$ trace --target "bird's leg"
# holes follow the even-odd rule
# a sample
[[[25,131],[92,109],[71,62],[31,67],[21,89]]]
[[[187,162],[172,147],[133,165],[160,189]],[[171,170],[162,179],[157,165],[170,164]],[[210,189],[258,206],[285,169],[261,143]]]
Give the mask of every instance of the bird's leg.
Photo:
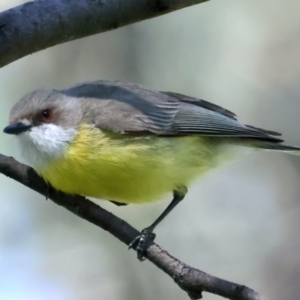
[[[141,234],[136,237],[129,245],[129,249],[131,248],[135,248],[137,252],[137,256],[140,261],[142,261],[145,259],[144,256],[148,248],[154,240],[156,236],[154,232],[153,232],[156,226],[172,211],[177,204],[183,200],[187,192],[187,188],[185,186],[181,186],[181,187],[173,191],[173,199],[171,202],[158,218],[148,227],[147,227],[141,231]]]

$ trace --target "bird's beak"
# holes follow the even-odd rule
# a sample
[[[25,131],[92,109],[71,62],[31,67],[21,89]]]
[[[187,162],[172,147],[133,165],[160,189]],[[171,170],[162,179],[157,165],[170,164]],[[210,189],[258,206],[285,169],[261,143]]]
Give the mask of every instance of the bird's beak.
[[[30,129],[31,127],[31,125],[27,125],[21,122],[16,122],[18,123],[11,124],[4,128],[3,132],[9,134],[14,134],[16,135],[24,132]]]

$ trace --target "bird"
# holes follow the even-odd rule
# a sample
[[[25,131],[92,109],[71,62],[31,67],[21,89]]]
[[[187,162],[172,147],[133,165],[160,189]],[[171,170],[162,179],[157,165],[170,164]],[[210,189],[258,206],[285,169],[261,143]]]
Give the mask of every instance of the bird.
[[[285,145],[278,132],[266,130],[240,123],[234,113],[217,105],[204,100],[173,92],[157,91],[138,84],[115,80],[100,80],[78,84],[63,90],[42,88],[29,93],[19,100],[10,111],[9,125],[4,128],[4,133],[16,135],[23,153],[27,161],[46,182],[55,189],[70,194],[108,200],[118,205],[136,204],[159,201],[169,194],[173,194],[172,200],[167,207],[151,225],[142,230],[128,247],[136,249],[138,260],[144,260],[148,248],[155,239],[154,229],[184,198],[195,179],[224,164],[245,157],[258,150],[272,150],[296,154],[300,154],[300,147]]]

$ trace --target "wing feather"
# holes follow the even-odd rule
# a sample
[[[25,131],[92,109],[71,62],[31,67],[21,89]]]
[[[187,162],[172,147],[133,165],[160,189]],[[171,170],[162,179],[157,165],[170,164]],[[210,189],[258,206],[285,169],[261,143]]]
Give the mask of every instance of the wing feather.
[[[89,83],[82,84],[61,92],[65,94],[69,97],[80,99],[82,106],[84,117],[86,121],[91,122],[97,127],[123,134],[148,134],[178,136],[195,134],[200,135],[205,135],[233,137],[243,137],[256,138],[276,142],[280,142],[281,140],[273,136],[281,133],[261,129],[238,122],[234,113],[221,107],[203,100],[171,92],[160,92],[148,89],[140,85],[127,83],[120,81],[98,81]]]

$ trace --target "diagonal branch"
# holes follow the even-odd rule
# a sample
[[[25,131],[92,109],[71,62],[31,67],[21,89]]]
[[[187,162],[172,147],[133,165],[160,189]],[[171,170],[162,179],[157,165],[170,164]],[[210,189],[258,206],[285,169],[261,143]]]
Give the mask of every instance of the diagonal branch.
[[[4,66],[16,60],[34,52],[48,48],[52,46],[73,40],[95,34],[115,29],[130,24],[172,12],[187,7],[207,1],[208,0],[82,0],[78,1],[66,0],[41,0],[37,1],[32,1],[0,13],[0,67]]]
[[[0,173],[1,173],[19,182],[37,192],[47,197],[57,204],[65,208],[71,212],[84,219],[105,230],[127,245],[140,233],[127,223],[84,197],[68,195],[49,188],[45,181],[30,167],[20,163],[11,157],[0,154]],[[189,266],[177,259],[161,248],[157,244],[153,243],[148,250],[146,256],[146,258],[171,277],[178,285],[182,289],[187,292],[191,299],[200,299],[203,292],[208,292],[234,300],[268,300],[250,288],[218,278],[196,269]]]

